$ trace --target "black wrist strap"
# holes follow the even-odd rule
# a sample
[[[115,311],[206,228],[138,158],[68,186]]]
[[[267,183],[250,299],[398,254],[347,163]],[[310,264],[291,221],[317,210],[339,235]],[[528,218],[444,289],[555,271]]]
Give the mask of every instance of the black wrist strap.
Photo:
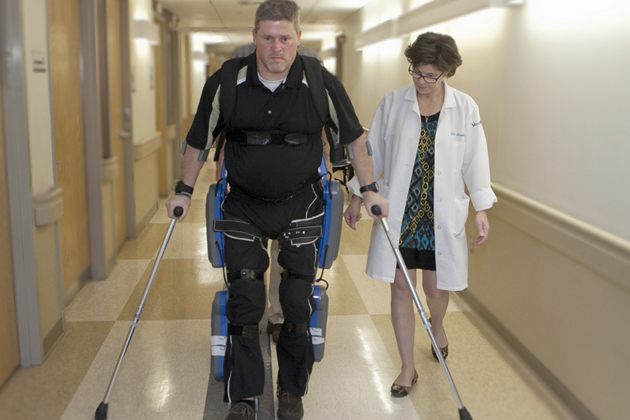
[[[368,191],[378,192],[378,188],[376,182],[371,182],[373,183],[360,187],[359,191],[360,193],[364,193]]]
[[[176,185],[175,191],[178,193],[181,192],[187,193],[191,195],[193,194],[194,188],[190,186],[185,184],[183,181],[179,180]]]

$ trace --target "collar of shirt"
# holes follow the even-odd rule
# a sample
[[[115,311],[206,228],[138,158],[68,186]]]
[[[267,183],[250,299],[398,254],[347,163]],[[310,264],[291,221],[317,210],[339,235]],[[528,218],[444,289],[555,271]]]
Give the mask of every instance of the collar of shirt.
[[[304,70],[301,57],[297,55],[286,77],[285,87],[296,89],[300,87],[304,77]],[[247,59],[248,70],[247,83],[251,86],[259,85],[263,86],[262,82],[259,80],[255,52],[248,56]]]

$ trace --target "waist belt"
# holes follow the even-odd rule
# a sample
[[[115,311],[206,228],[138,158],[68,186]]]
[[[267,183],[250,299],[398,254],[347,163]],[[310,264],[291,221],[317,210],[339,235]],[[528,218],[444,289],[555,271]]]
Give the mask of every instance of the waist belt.
[[[231,191],[236,191],[250,198],[266,204],[282,204],[290,200],[297,195],[301,193],[308,188],[313,184],[320,182],[320,175],[316,173],[310,177],[302,183],[303,186],[298,190],[286,196],[279,198],[266,198],[258,196],[246,190],[237,184],[232,180],[229,181]]]
[[[296,133],[276,132],[272,131],[268,132],[242,131],[236,131],[234,132],[228,132],[226,136],[227,140],[236,142],[241,144],[254,145],[281,144],[298,145],[303,144],[309,141],[321,141],[321,133],[313,134]]]

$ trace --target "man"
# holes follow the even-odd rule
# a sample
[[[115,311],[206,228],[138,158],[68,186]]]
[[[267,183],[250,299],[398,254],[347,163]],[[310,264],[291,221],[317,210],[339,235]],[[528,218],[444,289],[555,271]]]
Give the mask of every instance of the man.
[[[277,261],[279,250],[277,239],[272,241],[269,247],[270,253],[270,263],[268,287],[268,299],[270,304],[267,311],[268,321],[266,332],[271,335],[274,342],[278,343],[281,327],[284,322],[284,318],[279,298],[279,288],[282,270]],[[245,57],[253,53],[256,47],[254,43],[252,43],[240,46],[234,49],[232,53],[231,58]],[[300,55],[317,58],[321,62],[321,56],[315,51],[301,44],[296,52]],[[217,163],[217,180],[220,179],[220,175],[222,158],[222,153],[220,159]],[[332,173],[333,169],[329,159],[326,159],[326,163],[328,172]],[[329,149],[324,143],[324,156],[328,158]]]
[[[276,348],[278,363],[278,419],[301,419],[304,414],[301,397],[306,394],[314,357],[308,322],[314,308],[313,287],[317,264],[317,246],[323,218],[323,201],[318,172],[322,154],[321,133],[324,123],[318,115],[308,86],[304,79],[304,58],[297,55],[301,33],[299,27],[299,7],[291,0],[267,0],[257,8],[253,36],[256,52],[240,61],[248,67],[239,74],[235,105],[227,126],[218,107],[221,70],[209,78],[204,87],[196,115],[187,137],[177,194],[166,202],[169,217],[174,218],[173,209],[178,206],[184,209],[181,221],[188,212],[192,190],[211,142],[222,130],[227,133],[223,152],[230,190],[223,204],[225,223],[234,229],[225,234],[225,260],[229,285],[226,314],[229,324],[224,366],[225,401],[232,403],[227,420],[254,420],[254,398],[264,392],[264,367],[258,337],[258,324],[265,310],[264,273],[270,264],[266,248],[269,238],[279,238],[279,263],[284,269],[279,294],[285,319]],[[366,147],[366,138],[343,87],[334,76],[322,69],[324,84],[329,93],[339,121],[340,142],[352,147],[354,168],[360,183],[368,189],[363,196],[370,217],[372,205],[379,205],[386,217],[389,203],[374,190],[371,158]]]

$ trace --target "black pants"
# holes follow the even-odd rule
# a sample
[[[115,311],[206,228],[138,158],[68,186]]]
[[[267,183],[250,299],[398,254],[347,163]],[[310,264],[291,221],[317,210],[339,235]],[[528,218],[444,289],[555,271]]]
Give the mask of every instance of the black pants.
[[[223,205],[225,219],[239,219],[259,229],[262,235],[246,239],[225,235],[225,258],[228,275],[247,269],[263,272],[268,268],[267,242],[269,237],[278,237],[279,245],[278,263],[292,275],[281,281],[279,294],[285,320],[276,349],[279,367],[278,376],[278,385],[287,392],[300,396],[305,394],[315,358],[309,329],[301,333],[291,332],[286,323],[302,324],[307,323],[315,309],[313,286],[317,268],[317,249],[319,237],[290,238],[285,235],[296,221],[322,223],[323,217],[323,202],[321,188],[317,182],[305,188],[283,203],[268,203],[257,200],[236,189],[229,193]],[[263,394],[264,388],[264,368],[258,336],[253,337],[236,335],[229,335],[224,362],[224,400],[232,402]],[[264,281],[246,276],[229,282],[226,314],[228,321],[235,325],[257,325],[263,316],[266,306],[266,298]]]

